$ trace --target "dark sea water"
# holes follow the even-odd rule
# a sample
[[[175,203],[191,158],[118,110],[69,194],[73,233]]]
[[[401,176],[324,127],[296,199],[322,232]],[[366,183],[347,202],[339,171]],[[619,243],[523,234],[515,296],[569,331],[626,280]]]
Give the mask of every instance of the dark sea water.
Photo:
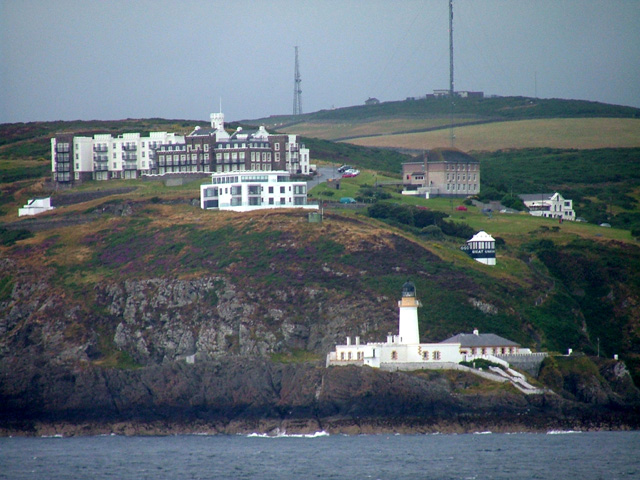
[[[318,435],[314,437],[202,436],[137,437],[107,436],[62,438],[0,438],[0,479],[326,479],[578,479],[640,479],[640,432],[613,432],[547,434],[386,435],[351,436],[335,435]]]

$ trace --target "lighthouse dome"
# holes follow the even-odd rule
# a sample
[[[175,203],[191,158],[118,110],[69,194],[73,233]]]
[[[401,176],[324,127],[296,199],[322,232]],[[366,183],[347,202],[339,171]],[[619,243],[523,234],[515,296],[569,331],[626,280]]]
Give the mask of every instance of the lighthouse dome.
[[[416,295],[415,286],[412,282],[408,281],[402,286],[402,297],[415,297]]]

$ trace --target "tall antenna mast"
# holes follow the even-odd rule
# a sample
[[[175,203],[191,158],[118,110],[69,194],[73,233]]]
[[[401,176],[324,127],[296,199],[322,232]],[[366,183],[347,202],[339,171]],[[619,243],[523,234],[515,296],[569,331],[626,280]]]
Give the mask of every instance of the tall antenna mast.
[[[299,115],[303,113],[302,109],[302,105],[301,92],[302,94],[301,85],[301,78],[299,69],[298,50],[298,46],[295,46],[295,61],[294,84],[293,112],[293,115]]]
[[[452,99],[454,95],[454,61],[453,38],[453,11],[452,0],[449,0],[449,30],[450,62],[450,85],[449,94]]]
[[[450,65],[450,84],[449,93],[451,105],[450,114],[450,139],[451,147],[454,148],[454,141],[455,137],[454,132],[454,98],[455,94],[454,87],[454,66],[453,33],[453,9],[452,0],[449,0],[449,23]]]

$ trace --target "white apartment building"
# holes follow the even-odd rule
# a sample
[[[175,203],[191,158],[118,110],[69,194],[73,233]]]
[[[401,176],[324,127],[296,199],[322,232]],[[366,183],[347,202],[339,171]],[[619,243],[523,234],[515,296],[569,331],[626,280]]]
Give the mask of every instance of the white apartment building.
[[[281,208],[294,208],[319,209],[318,205],[307,203],[307,186],[305,181],[291,181],[289,171],[238,171],[226,173],[215,173],[211,175],[211,183],[200,185],[200,203],[202,209],[228,210],[242,212],[260,209]]]
[[[149,137],[144,137],[137,133],[125,133],[116,137],[109,134],[98,134],[91,137],[62,135],[51,139],[52,168],[53,180],[59,183],[71,183],[89,180],[132,179],[151,172],[154,167],[154,150],[164,144],[184,143],[184,137],[173,133],[161,132],[150,132]]]
[[[565,220],[574,221],[576,217],[572,204],[572,200],[565,199],[559,192],[554,193],[538,194],[525,194],[519,196],[528,209],[531,215],[536,216]]]

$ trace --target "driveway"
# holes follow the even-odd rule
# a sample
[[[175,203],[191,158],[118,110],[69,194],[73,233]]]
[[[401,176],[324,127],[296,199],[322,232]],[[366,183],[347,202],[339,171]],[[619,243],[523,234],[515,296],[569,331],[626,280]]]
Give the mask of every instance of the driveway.
[[[324,166],[318,167],[318,174],[311,180],[307,182],[307,191],[311,190],[314,187],[320,183],[326,182],[328,179],[337,178],[341,178],[342,174],[337,171],[338,166],[337,165],[333,167],[328,166]]]

